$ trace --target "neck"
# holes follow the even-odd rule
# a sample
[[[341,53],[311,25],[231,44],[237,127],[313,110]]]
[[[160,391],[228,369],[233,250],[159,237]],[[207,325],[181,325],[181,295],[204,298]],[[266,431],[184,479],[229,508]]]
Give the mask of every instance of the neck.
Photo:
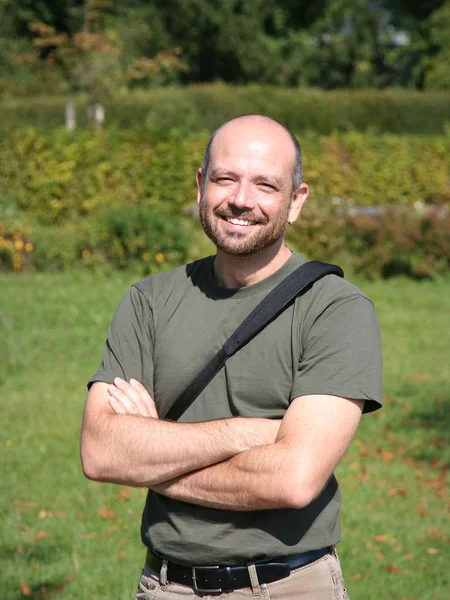
[[[222,286],[228,288],[237,288],[250,286],[265,279],[282,267],[284,263],[288,260],[292,253],[285,245],[283,239],[275,253],[273,247],[267,249],[255,255],[249,256],[236,256],[227,254],[218,249],[214,263],[214,275],[217,282]]]

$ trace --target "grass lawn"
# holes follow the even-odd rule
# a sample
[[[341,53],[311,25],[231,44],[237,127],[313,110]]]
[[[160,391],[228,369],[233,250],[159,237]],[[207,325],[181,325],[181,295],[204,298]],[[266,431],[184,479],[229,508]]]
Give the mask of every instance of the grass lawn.
[[[2,449],[2,553],[0,599],[17,600],[25,598],[98,599],[128,600],[133,598],[144,555],[139,536],[140,518],[145,491],[89,482],[82,477],[78,453],[80,421],[85,395],[85,382],[97,367],[110,318],[122,294],[136,277],[129,273],[94,275],[83,271],[51,275],[0,276],[0,385],[3,406]],[[355,441],[338,471],[343,497],[342,523],[343,539],[339,549],[351,600],[444,600],[450,597],[447,545],[450,537],[445,477],[450,461],[448,450],[449,424],[445,421],[450,403],[449,345],[450,281],[416,282],[400,279],[383,282],[358,282],[373,299],[382,325],[385,369],[385,409],[364,417]]]

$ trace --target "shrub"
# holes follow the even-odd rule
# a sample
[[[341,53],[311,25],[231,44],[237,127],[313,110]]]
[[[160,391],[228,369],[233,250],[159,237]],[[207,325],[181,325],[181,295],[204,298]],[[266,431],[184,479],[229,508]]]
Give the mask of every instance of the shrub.
[[[205,130],[210,132],[230,117],[251,112],[260,112],[272,116],[298,132],[312,131],[323,134],[331,134],[334,130],[345,131],[349,130],[385,132],[427,135],[444,133],[446,123],[450,123],[450,105],[448,92],[434,92],[353,90],[325,91],[301,88],[283,88],[264,85],[235,86],[222,84],[206,84],[175,88],[161,88],[146,92],[140,91],[118,95],[105,102],[106,120],[107,125],[140,131],[147,126],[161,133],[169,131],[174,128],[196,134]],[[30,126],[40,128],[57,128],[63,126],[66,101],[75,101],[77,108],[77,121],[79,128],[87,125],[86,99],[82,96],[74,97],[54,97],[18,98],[1,102],[2,129]]]
[[[0,142],[0,197],[9,198],[17,207],[44,224],[62,224],[79,217],[87,216],[102,206],[115,207],[123,204],[156,207],[162,212],[181,214],[183,205],[195,199],[195,171],[201,161],[202,151],[195,141],[189,143],[179,136],[157,141],[144,141],[112,131],[95,132],[84,130],[72,135],[61,129],[41,134],[34,129],[18,130]]]
[[[124,206],[108,211],[98,212],[90,218],[79,219],[65,224],[59,227],[0,219],[0,271],[14,271],[18,272],[34,270],[52,272],[74,267],[95,268],[111,266],[115,268],[132,268],[139,273],[145,275],[179,265],[187,260],[188,250],[188,241],[182,219],[176,216],[168,217],[154,209]]]
[[[447,207],[436,211],[429,211],[420,216],[413,216],[406,212],[388,211],[384,214],[376,217],[348,216],[346,224],[346,249],[351,254],[355,272],[371,279],[403,275],[419,279],[428,278],[440,274],[448,273],[450,265],[450,215]]]
[[[43,225],[63,224],[80,217],[87,217],[101,207],[144,206],[169,215],[181,215],[184,209],[196,200],[195,173],[201,162],[208,135],[189,138],[180,132],[173,131],[164,138],[107,130],[99,132],[84,130],[71,134],[61,129],[48,132],[27,129],[18,131],[0,140],[0,197]],[[447,158],[450,154],[450,138],[362,134],[351,132],[319,137],[311,134],[300,136],[305,156],[305,179],[311,186],[311,203],[319,202],[323,205],[333,197],[342,203],[355,203],[359,205],[411,206],[418,202],[446,204],[450,202],[450,183]]]
[[[99,248],[110,263],[119,268],[124,268],[131,265],[140,266],[143,273],[150,273],[165,268],[177,266],[185,262],[187,258],[188,246],[188,241],[180,218],[174,217],[168,218],[163,214],[140,207],[128,207],[124,206],[107,213],[105,220],[106,228],[105,234],[100,242]]]
[[[450,214],[448,208],[428,209],[424,206],[413,209],[387,209],[375,215],[367,216],[353,208],[332,206],[331,202],[328,206],[305,206],[296,225],[288,230],[287,240],[289,245],[311,259],[342,263],[353,273],[369,279],[386,278],[398,275],[402,275],[420,279],[448,273],[450,265]]]

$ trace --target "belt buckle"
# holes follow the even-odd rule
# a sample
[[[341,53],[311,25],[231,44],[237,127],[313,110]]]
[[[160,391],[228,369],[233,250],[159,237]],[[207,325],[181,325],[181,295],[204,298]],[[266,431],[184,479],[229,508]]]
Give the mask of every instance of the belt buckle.
[[[193,590],[197,593],[222,594],[222,588],[215,588],[217,589],[212,588],[204,589],[197,586],[196,573],[196,569],[211,570],[220,569],[219,565],[214,566],[199,566],[195,567],[195,566],[191,567],[192,575]]]

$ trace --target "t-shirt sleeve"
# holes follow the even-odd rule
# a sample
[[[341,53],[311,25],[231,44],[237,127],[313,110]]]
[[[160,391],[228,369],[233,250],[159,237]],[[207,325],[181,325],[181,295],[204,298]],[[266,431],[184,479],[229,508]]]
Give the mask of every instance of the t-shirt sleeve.
[[[153,391],[153,325],[152,312],[147,298],[137,287],[132,286],[127,292],[120,303],[109,326],[107,338],[103,351],[103,358],[100,367],[87,384],[89,389],[94,382],[112,383],[115,377],[120,377],[127,381],[134,378],[141,382],[151,395]]]
[[[362,294],[354,294],[335,301],[324,307],[322,306],[303,323],[302,340],[302,351],[295,375],[291,395],[291,400],[299,396],[313,394],[323,394],[355,399],[365,400],[363,413],[370,412],[382,407],[382,365],[380,331],[378,322],[372,302]]]

